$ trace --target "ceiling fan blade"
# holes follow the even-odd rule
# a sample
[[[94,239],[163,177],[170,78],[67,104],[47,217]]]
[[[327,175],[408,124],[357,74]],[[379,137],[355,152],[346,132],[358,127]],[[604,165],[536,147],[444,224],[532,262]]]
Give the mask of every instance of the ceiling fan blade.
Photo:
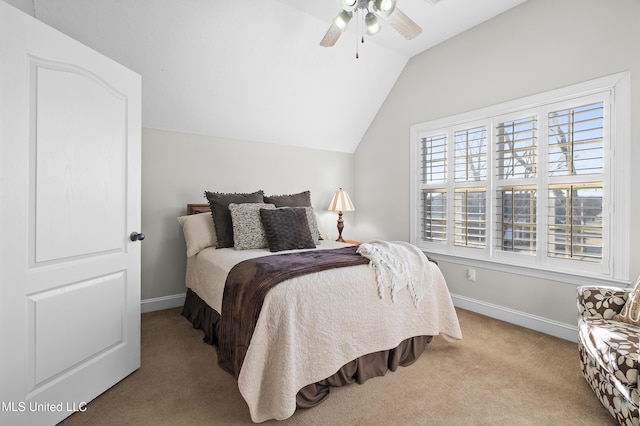
[[[396,7],[390,15],[383,18],[389,23],[389,25],[392,27],[405,37],[406,39],[410,40],[414,38],[419,35],[422,31],[421,27],[419,26],[405,14],[400,10]]]
[[[342,31],[339,27],[334,24],[332,24],[323,38],[320,43],[321,46],[328,47],[334,46],[338,39],[342,33]]]

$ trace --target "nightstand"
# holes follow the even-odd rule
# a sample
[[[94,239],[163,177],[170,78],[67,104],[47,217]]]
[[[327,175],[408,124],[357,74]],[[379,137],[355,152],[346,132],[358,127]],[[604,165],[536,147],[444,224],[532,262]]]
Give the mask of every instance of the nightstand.
[[[351,244],[358,245],[362,244],[362,242],[353,240],[345,240],[344,242],[348,244]]]

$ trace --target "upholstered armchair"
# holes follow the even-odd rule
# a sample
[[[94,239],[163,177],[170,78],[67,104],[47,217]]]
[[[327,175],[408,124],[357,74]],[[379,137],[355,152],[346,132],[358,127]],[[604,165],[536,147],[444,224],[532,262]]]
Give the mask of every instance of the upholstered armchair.
[[[640,348],[640,326],[616,320],[619,316],[630,297],[631,289],[622,289],[611,287],[582,286],[577,289],[578,321],[578,344],[582,371],[585,378],[601,402],[621,425],[638,426],[639,422],[638,359]]]

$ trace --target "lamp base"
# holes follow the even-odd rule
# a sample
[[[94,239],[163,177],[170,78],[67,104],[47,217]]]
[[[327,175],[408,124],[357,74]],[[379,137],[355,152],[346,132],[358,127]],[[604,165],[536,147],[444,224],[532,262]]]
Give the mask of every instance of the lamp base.
[[[337,227],[339,235],[338,239],[335,241],[340,242],[345,242],[345,241],[342,237],[342,231],[344,227],[344,225],[342,215],[342,211],[339,211],[339,215],[337,223]]]

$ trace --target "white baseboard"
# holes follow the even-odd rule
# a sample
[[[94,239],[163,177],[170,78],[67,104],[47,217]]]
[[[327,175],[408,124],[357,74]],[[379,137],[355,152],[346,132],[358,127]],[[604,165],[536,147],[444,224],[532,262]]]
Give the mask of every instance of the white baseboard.
[[[560,322],[493,304],[459,295],[451,294],[454,306],[517,325],[577,343],[577,335],[578,331],[576,326]]]
[[[182,293],[184,294],[179,294],[148,299],[142,300],[141,303],[141,313],[151,312],[160,310],[169,309],[182,306],[184,303],[186,297],[186,293]]]

